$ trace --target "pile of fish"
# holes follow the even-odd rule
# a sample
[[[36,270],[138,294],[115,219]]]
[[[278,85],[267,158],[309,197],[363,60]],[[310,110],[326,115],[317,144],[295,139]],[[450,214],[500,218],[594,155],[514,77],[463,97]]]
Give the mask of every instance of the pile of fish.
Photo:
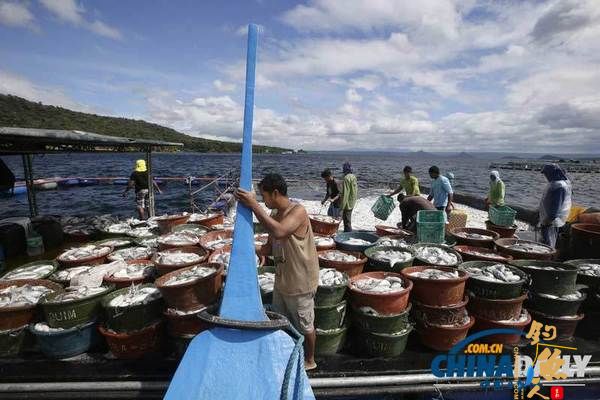
[[[129,264],[126,266],[113,272],[110,276],[114,278],[121,279],[138,279],[154,275],[155,270],[153,265],[142,263],[136,263],[132,264]]]
[[[152,250],[146,247],[134,247],[130,248],[126,248],[115,251],[108,256],[109,261],[125,261],[141,259],[146,259],[152,255]]]
[[[111,247],[99,245],[88,245],[68,250],[61,254],[58,258],[65,261],[75,261],[83,259],[100,257],[109,254],[111,250]]]
[[[569,294],[561,295],[563,296],[558,296],[551,294],[541,293],[537,293],[537,295],[548,298],[552,299],[556,299],[574,301],[581,299],[583,296],[582,292],[576,291],[574,292]]]
[[[372,258],[381,261],[385,261],[389,263],[392,269],[397,263],[401,263],[405,262],[409,260],[413,257],[411,253],[405,251],[391,250],[380,250],[373,253]]]
[[[321,222],[331,224],[339,224],[340,221],[330,216],[322,215],[311,215],[310,218],[311,219]]]
[[[344,239],[343,243],[348,245],[359,246],[371,245],[373,243],[366,240],[358,238],[350,238],[345,240]]]
[[[107,246],[110,246],[116,249],[121,247],[126,246],[132,243],[132,241],[128,239],[110,239],[103,242],[103,244]]]
[[[135,305],[139,305],[148,303],[161,297],[160,291],[155,287],[141,287],[132,285],[127,292],[128,293],[121,294],[113,298],[109,303],[109,307],[122,307],[120,308],[129,307]]]
[[[107,226],[118,222],[117,218],[109,214],[90,217],[80,217],[72,216],[62,217],[60,221],[64,233],[72,235],[83,235],[88,236],[102,230]]]
[[[79,267],[74,267],[55,272],[50,278],[57,281],[70,281],[74,277],[80,274],[86,273],[92,269],[92,266],[77,266]]]
[[[183,216],[187,215],[187,213],[184,213],[180,214],[166,214],[158,216],[153,217],[153,221],[165,221],[174,220],[182,217]]]
[[[518,251],[530,253],[548,253],[552,252],[552,249],[548,247],[541,244],[537,244],[530,242],[524,242],[518,241],[513,244],[506,246],[510,250]]]
[[[137,227],[139,228],[134,228],[129,231],[128,231],[127,235],[131,237],[140,239],[145,238],[149,238],[155,236],[154,231],[153,233],[152,228],[148,227]]]
[[[268,293],[273,291],[275,278],[275,273],[265,272],[263,273],[258,275],[259,285],[261,289],[261,291]]]
[[[408,247],[408,245],[404,239],[395,239],[387,237],[381,237],[376,243],[377,246],[381,246],[400,247]]]
[[[191,213],[188,222],[197,222],[211,218],[218,216],[220,214],[212,213]]]
[[[578,265],[579,273],[590,276],[600,276],[600,265],[598,264],[587,263],[583,263]]]
[[[469,249],[471,250],[465,251],[463,249],[463,252],[473,256],[484,257],[489,259],[506,260],[504,259],[506,258],[499,254],[491,252],[485,252]]]
[[[105,231],[108,233],[115,234],[128,234],[131,230],[132,229],[129,223],[123,222],[119,222],[121,223],[117,223],[109,225],[105,227]]]
[[[199,237],[206,233],[208,231],[207,228],[205,228],[199,225],[194,225],[188,224],[190,225],[180,225],[183,227],[177,231],[184,234],[184,232],[193,234]]]
[[[431,264],[440,265],[454,265],[458,263],[458,257],[454,254],[443,249],[439,247],[429,246],[420,246],[415,249],[417,256],[422,259]]]
[[[189,264],[199,262],[203,259],[201,256],[195,253],[168,251],[157,253],[156,262],[163,265],[178,265]]]
[[[333,238],[329,237],[319,236],[314,236],[315,244],[317,247],[321,247],[330,246],[334,245],[334,241]]]
[[[191,282],[201,278],[203,278],[215,272],[215,268],[208,266],[200,266],[200,265],[180,272],[169,278],[164,284],[166,286],[178,285]]]
[[[50,264],[36,264],[31,266],[23,267],[19,267],[8,272],[0,278],[0,280],[32,279],[40,279],[46,276],[54,269],[54,265]]]
[[[190,246],[198,244],[199,239],[197,235],[191,232],[183,232],[175,232],[162,236],[158,238],[158,243],[167,246],[178,246],[176,247],[185,246]]]
[[[528,317],[528,313],[524,310],[523,310],[520,315],[519,318],[514,318],[505,320],[501,320],[497,322],[504,323],[522,323],[526,321]]]
[[[486,235],[475,233],[461,231],[453,233],[457,236],[462,237],[467,239],[484,240],[493,240],[493,236],[491,235]]]
[[[77,300],[79,300],[97,295],[98,294],[107,291],[107,288],[102,286],[97,287],[77,286],[70,286],[65,289],[65,292],[61,293],[57,295],[51,300],[53,303],[66,302]]]
[[[331,250],[318,255],[322,258],[330,261],[345,262],[353,262],[358,261],[358,258],[353,255],[344,253],[344,252],[337,250]]]
[[[480,267],[478,266],[471,266],[464,268],[471,276],[471,277],[492,282],[503,282],[507,283],[512,282],[520,282],[523,278],[517,274],[510,268],[503,264],[494,264]]]
[[[415,271],[410,273],[410,277],[411,276],[423,279],[439,280],[452,279],[456,279],[460,277],[458,271],[445,271],[432,268],[428,268],[430,269],[425,269],[421,271]]]
[[[33,324],[33,329],[37,332],[51,333],[55,333],[59,332],[64,331],[64,328],[51,328],[47,323],[43,322],[39,322],[34,325]]]
[[[213,257],[213,261],[219,263],[223,264],[227,267],[229,264],[231,256],[231,252],[222,252]],[[260,258],[256,255],[255,260],[257,267],[260,263]]]
[[[215,250],[224,247],[224,246],[232,244],[233,240],[233,238],[222,238],[224,239],[219,239],[207,242],[204,247],[210,248],[208,249]]]
[[[364,292],[375,293],[392,293],[402,291],[404,288],[402,279],[397,277],[389,276],[383,279],[373,278],[368,278],[357,280],[352,283],[352,286]]]
[[[156,237],[151,237],[149,238],[143,239],[139,241],[139,243],[140,245],[148,248],[155,249],[159,247],[158,242],[158,238]]]
[[[229,221],[225,221],[224,223],[220,224],[216,224],[211,226],[212,229],[215,230],[232,230],[234,229],[234,225],[233,222]]]
[[[0,290],[0,307],[13,307],[37,304],[41,297],[50,292],[52,292],[52,290],[44,286],[27,284],[20,286],[12,285]]]
[[[539,265],[535,264],[537,265],[527,265],[522,267],[524,268],[533,269],[549,271],[560,271],[566,269],[560,266],[543,265]]]
[[[336,270],[332,268],[324,268],[319,270],[319,281],[318,285],[321,286],[327,287],[343,285],[347,284],[347,279],[342,272]]]

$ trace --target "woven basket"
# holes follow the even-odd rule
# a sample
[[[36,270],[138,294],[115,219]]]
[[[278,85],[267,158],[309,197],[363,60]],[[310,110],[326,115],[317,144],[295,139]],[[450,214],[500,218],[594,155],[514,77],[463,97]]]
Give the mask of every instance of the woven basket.
[[[456,228],[465,228],[467,221],[468,217],[466,211],[454,209],[448,217],[448,231],[452,231]]]

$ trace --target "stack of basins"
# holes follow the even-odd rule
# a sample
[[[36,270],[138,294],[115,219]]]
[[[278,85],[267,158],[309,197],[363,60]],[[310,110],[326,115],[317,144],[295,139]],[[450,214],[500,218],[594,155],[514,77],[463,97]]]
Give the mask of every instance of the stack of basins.
[[[531,321],[531,316],[522,306],[527,297],[525,288],[527,281],[527,275],[518,269],[507,265],[489,261],[469,261],[462,264],[459,269],[468,273],[467,290],[469,297],[468,310],[475,318],[474,332],[489,329],[514,329],[516,333],[487,336],[480,340],[492,343],[519,344],[521,333]]]
[[[573,265],[578,268],[577,285],[583,285],[587,287],[587,296],[583,303],[581,310],[585,314],[585,318],[580,322],[577,328],[578,336],[591,339],[597,339],[600,335],[600,324],[597,323],[600,319],[600,259],[575,259],[564,262],[566,264]],[[586,290],[584,287],[580,290]]]
[[[352,310],[352,339],[354,349],[362,355],[369,357],[392,357],[400,355],[405,349],[412,326],[409,322],[409,315],[411,307],[409,297],[412,287],[411,281],[396,273],[379,271],[360,274],[350,279],[349,294]]]
[[[416,322],[416,328],[422,343],[426,346],[439,351],[446,351],[466,337],[468,331],[474,323],[474,318],[468,314],[466,307],[469,299],[464,296],[465,290],[465,282],[468,277],[467,273],[452,267],[430,266],[416,266],[403,269],[401,273],[412,282],[413,286],[411,297],[413,308],[412,314]]]
[[[324,268],[319,270],[319,284],[314,301],[314,323],[317,336],[315,354],[320,355],[333,354],[339,352],[343,347],[345,342],[347,327],[346,323],[347,307],[347,302],[345,299],[349,278],[347,274],[336,270],[332,268]]]
[[[579,309],[586,297],[586,293],[582,292],[576,285],[578,268],[572,265],[557,262],[536,260],[515,260],[510,263],[528,274],[531,280],[530,289],[530,298],[527,307],[535,321],[548,325],[556,326],[558,340],[571,340],[574,336],[577,325],[584,317],[584,313],[579,313]]]

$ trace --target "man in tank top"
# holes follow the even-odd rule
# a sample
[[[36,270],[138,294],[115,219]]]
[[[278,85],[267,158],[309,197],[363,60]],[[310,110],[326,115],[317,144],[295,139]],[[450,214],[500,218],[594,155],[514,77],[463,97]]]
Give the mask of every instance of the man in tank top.
[[[253,193],[238,188],[235,195],[238,200],[250,208],[259,221],[269,234],[269,240],[262,250],[263,255],[272,255],[275,261],[276,267],[272,306],[273,311],[284,314],[296,329],[304,335],[305,369],[315,369],[314,353],[316,337],[314,325],[314,298],[318,284],[319,270],[317,253],[312,230],[307,213],[303,206],[290,200],[287,195],[287,184],[279,174],[267,174],[259,184],[259,189],[266,207],[274,211],[270,215],[260,206]]]

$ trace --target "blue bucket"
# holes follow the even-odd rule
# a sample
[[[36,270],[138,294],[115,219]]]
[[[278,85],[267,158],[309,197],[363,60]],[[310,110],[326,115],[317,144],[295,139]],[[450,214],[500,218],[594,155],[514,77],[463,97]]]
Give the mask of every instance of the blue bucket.
[[[23,185],[21,186],[14,186],[12,193],[14,195],[22,195],[27,193],[27,186]]]
[[[340,250],[350,251],[357,252],[364,252],[367,248],[372,247],[379,238],[376,234],[368,232],[360,232],[346,232],[335,235],[333,239],[336,244],[336,248]],[[361,239],[369,242],[371,244],[365,245],[354,245],[345,243],[345,241],[352,238],[357,239]]]
[[[36,338],[39,349],[48,358],[60,359],[72,357],[86,352],[99,341],[99,334],[97,328],[96,320],[92,321],[69,329],[58,331],[43,332],[35,330],[33,324],[29,327],[30,331]]]

